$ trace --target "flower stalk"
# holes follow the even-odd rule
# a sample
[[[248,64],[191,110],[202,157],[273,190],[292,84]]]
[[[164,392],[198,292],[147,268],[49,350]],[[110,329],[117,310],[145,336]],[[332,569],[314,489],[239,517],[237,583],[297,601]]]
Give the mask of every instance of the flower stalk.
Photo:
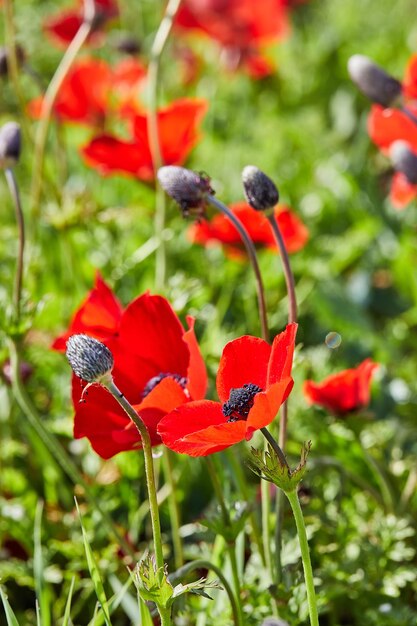
[[[150,59],[148,70],[148,137],[153,166],[155,172],[164,165],[161,151],[158,127],[157,102],[160,62],[162,54],[170,34],[175,16],[182,0],[169,0],[164,16],[160,24],[151,48]],[[155,211],[154,225],[156,238],[160,242],[156,249],[155,266],[155,286],[158,291],[164,288],[166,275],[166,251],[164,237],[164,232],[166,216],[166,198],[161,187],[157,183],[156,188]]]
[[[24,266],[25,229],[24,217],[22,209],[19,190],[15,174],[11,168],[7,168],[5,171],[5,176],[14,205],[18,230],[18,247],[16,268],[13,295],[13,304],[16,324],[18,325],[20,320],[22,287]]]
[[[66,50],[56,71],[49,84],[43,99],[40,119],[35,137],[34,156],[34,168],[32,177],[30,199],[30,204],[32,216],[39,215],[39,207],[42,190],[44,161],[45,151],[49,128],[53,110],[56,99],[64,81],[68,74],[79,52],[91,33],[94,27],[94,20],[96,11],[95,6],[95,0],[84,0],[84,19],[73,39]]]

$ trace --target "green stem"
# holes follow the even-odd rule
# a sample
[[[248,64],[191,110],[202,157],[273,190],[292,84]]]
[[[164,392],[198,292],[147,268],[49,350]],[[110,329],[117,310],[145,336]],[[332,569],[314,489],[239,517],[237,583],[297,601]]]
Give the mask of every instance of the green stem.
[[[238,461],[236,456],[233,450],[229,449],[226,452],[232,467],[233,474],[236,480],[237,486],[241,493],[243,498],[246,502],[250,502],[251,498],[241,465]],[[250,515],[252,534],[252,541],[256,544],[263,563],[266,567],[265,555],[262,542],[260,535],[260,530],[255,512],[251,507]]]
[[[158,611],[161,619],[160,624],[160,626],[171,626],[171,616],[172,612],[171,608],[165,608],[158,605],[157,604]]]
[[[169,510],[173,545],[175,569],[179,569],[184,564],[182,543],[180,535],[180,513],[176,495],[176,483],[174,479],[172,463],[172,451],[166,448],[163,455],[164,474],[170,488],[170,493],[168,499]]]
[[[229,529],[231,525],[230,515],[226,505],[221,484],[218,477],[218,473],[215,465],[211,457],[206,457],[207,464],[210,476],[216,496],[220,506],[224,528]],[[243,624],[243,620],[242,609],[240,599],[240,582],[238,572],[234,543],[232,543],[228,537],[225,537],[226,544],[228,551],[231,565],[236,597],[237,598],[239,617],[239,624]]]
[[[34,167],[31,185],[30,204],[32,216],[39,215],[39,206],[42,190],[43,168],[46,144],[50,122],[55,102],[62,85],[70,70],[80,50],[86,41],[92,30],[93,26],[95,11],[95,0],[84,0],[84,15],[88,15],[88,19],[84,19],[76,34],[66,50],[56,71],[49,84],[43,99],[42,106],[41,115],[35,138],[34,157]]]
[[[169,577],[172,584],[178,580],[179,581],[194,570],[205,569],[213,571],[219,579],[225,590],[228,596],[232,610],[234,626],[242,626],[242,622],[240,620],[240,614],[237,602],[232,589],[229,583],[225,577],[221,569],[217,566],[209,561],[203,560],[197,560],[183,566],[182,568]]]
[[[43,424],[43,420],[36,410],[32,403],[22,382],[20,374],[20,357],[17,343],[10,338],[9,342],[12,384],[13,393],[16,400],[22,411],[25,415],[31,427],[36,433],[46,448],[72,482],[81,485],[88,500],[100,514],[104,522],[117,541],[125,552],[135,559],[135,554],[130,545],[119,532],[114,523],[111,517],[102,507],[99,501],[92,492],[76,466],[72,461],[65,450],[55,436],[48,431]]]
[[[14,204],[18,229],[18,251],[13,296],[13,301],[15,313],[15,319],[17,325],[20,319],[22,283],[23,278],[24,258],[25,234],[25,228],[24,219],[17,182],[14,173],[12,169],[6,169],[5,174],[7,182]]]
[[[227,217],[232,223],[238,231],[244,244],[250,261],[255,275],[258,298],[258,304],[261,326],[261,331],[263,339],[267,342],[269,337],[264,287],[262,277],[260,270],[255,247],[247,231],[241,222],[228,207],[212,195],[207,195],[207,202],[213,206]]]
[[[124,410],[135,425],[140,435],[144,454],[146,479],[150,509],[155,555],[156,566],[159,569],[164,567],[160,522],[154,471],[151,441],[147,427],[141,418],[114,383],[112,379],[101,382],[113,396]]]
[[[285,492],[291,506],[296,524],[299,541],[304,572],[308,604],[309,608],[310,622],[311,626],[319,626],[316,597],[314,586],[314,581],[306,530],[303,516],[297,492],[292,490],[291,492]]]
[[[149,104],[147,121],[148,137],[154,172],[164,165],[161,151],[158,127],[157,98],[158,93],[160,60],[172,28],[174,18],[180,6],[181,0],[169,0],[152,45],[148,70],[148,98]],[[155,235],[159,242],[156,252],[155,283],[157,291],[163,289],[166,272],[166,251],[164,237],[164,233],[166,214],[166,198],[162,189],[157,185],[156,194],[155,217],[154,221]]]

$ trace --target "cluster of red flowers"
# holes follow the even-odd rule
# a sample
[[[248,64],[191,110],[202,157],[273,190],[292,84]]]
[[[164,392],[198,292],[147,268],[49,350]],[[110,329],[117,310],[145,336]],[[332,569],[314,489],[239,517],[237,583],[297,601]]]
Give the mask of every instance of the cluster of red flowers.
[[[188,234],[192,242],[206,246],[215,241],[223,244],[229,257],[240,259],[245,257],[244,249],[240,235],[232,223],[222,214],[218,214],[210,221],[203,220],[192,225],[189,229]],[[255,245],[277,250],[276,244],[270,224],[264,214],[255,210],[245,202],[231,204],[230,209],[246,229],[251,239]],[[307,228],[299,218],[287,207],[280,205],[275,208],[276,218],[288,252],[293,253],[302,249],[307,242],[309,234]]]
[[[407,143],[410,151],[417,157],[417,55],[413,55],[409,60],[402,85],[402,96],[406,104],[402,109],[386,107],[377,104],[373,104],[368,120],[368,131],[371,138],[384,154],[389,154],[390,149],[395,142],[401,140]],[[394,174],[391,185],[390,199],[395,208],[402,208],[417,196],[417,184],[409,180],[405,173],[399,171]]]
[[[188,330],[184,328],[166,299],[146,293],[138,297],[124,309],[98,274],[94,287],[74,315],[67,332],[54,341],[53,349],[64,351],[68,338],[74,334],[87,334],[103,342],[114,355],[113,379],[143,419],[149,431],[152,445],[164,444],[175,451],[193,456],[206,456],[251,437],[253,433],[271,423],[293,388],[291,372],[297,325],[289,324],[283,332],[276,336],[271,345],[258,337],[244,336],[228,343],[222,352],[216,383],[219,402],[206,400],[207,377],[205,367],[194,332],[194,318],[187,316]],[[74,433],[75,438],[87,437],[98,454],[104,458],[109,458],[122,451],[139,448],[141,444],[137,430],[116,401],[102,386],[94,385],[84,394],[85,384],[73,374],[72,397],[75,410]],[[369,403],[371,377],[377,365],[367,358],[358,368],[344,371],[330,377],[319,384],[307,380],[303,389],[308,402],[322,406],[339,416],[364,408]]]

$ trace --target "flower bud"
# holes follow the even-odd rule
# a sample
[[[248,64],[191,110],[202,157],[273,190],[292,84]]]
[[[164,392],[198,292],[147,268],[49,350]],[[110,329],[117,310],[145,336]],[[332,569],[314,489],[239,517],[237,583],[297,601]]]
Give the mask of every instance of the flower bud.
[[[5,168],[12,168],[19,160],[21,148],[21,133],[19,124],[13,122],[9,122],[0,127],[0,167]]]
[[[164,166],[158,170],[157,176],[162,188],[170,196],[180,205],[184,216],[186,216],[190,213],[190,209],[198,209],[203,215],[205,210],[207,196],[215,194],[210,185],[210,179],[207,175],[189,170],[185,168],[177,166]]]
[[[139,54],[141,51],[141,45],[138,39],[130,35],[125,35],[118,40],[115,45],[116,49],[120,52],[125,54],[134,56]]]
[[[394,141],[390,148],[389,155],[394,169],[403,174],[412,185],[417,185],[417,154],[411,151],[409,144],[405,141]]]
[[[273,208],[279,202],[279,193],[277,188],[273,181],[264,173],[255,166],[249,165],[243,169],[242,178],[245,196],[250,206],[259,211],[266,211]]]
[[[87,335],[80,334],[78,335],[73,335],[67,340],[66,356],[75,374],[81,379],[90,383],[99,382],[101,378],[110,373],[114,364],[113,356],[110,350],[101,342]]]
[[[402,83],[387,73],[379,66],[367,57],[363,55],[357,54],[350,57],[348,64],[348,72],[352,80],[363,94],[372,101],[385,107],[391,106],[400,96],[402,92]]]

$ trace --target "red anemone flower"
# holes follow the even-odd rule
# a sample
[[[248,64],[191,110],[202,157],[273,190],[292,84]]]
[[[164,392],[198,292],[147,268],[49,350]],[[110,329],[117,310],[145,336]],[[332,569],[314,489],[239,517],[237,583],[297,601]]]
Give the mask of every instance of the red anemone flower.
[[[129,141],[123,140],[111,135],[104,134],[96,137],[81,150],[86,163],[105,175],[116,173],[122,173],[136,176],[139,180],[152,181],[155,177],[153,163],[148,138],[148,119],[146,113],[139,113],[130,117],[133,138]],[[167,165],[179,165],[183,164],[191,150],[196,144],[200,137],[198,127],[208,108],[207,102],[202,99],[183,98],[158,111],[158,125],[160,144],[163,162]]]
[[[402,209],[414,199],[417,197],[417,184],[412,184],[402,172],[396,172],[393,177],[391,182],[390,197],[391,202],[396,209]]]
[[[253,78],[260,78],[269,74],[274,70],[271,63],[260,54],[260,46],[284,37],[288,34],[289,28],[287,7],[284,0],[234,0],[185,0],[181,6],[176,18],[176,25],[180,28],[202,33],[219,42],[226,54],[227,66],[231,68],[243,66]]]
[[[105,61],[91,58],[78,61],[73,67],[64,81],[58,95],[53,109],[55,114],[60,120],[102,127],[106,117],[112,108],[121,108],[133,105],[139,85],[146,75],[146,70],[142,63],[135,59],[125,59],[112,68]],[[29,102],[28,111],[34,119],[38,119],[42,116],[43,97],[41,96]]]
[[[202,220],[198,223],[192,224],[188,232],[191,241],[205,246],[216,241],[224,244],[227,253],[236,258],[244,258],[244,249],[240,235],[228,218],[222,214],[216,214],[211,221]],[[244,202],[239,202],[229,206],[233,213],[242,222],[253,242],[257,245],[275,249],[276,245],[270,223],[263,213],[257,211]],[[288,253],[296,252],[303,248],[309,238],[308,230],[301,220],[287,207],[280,205],[274,210]]]
[[[370,386],[373,372],[379,365],[368,358],[357,367],[352,369],[348,369],[328,377],[320,383],[316,383],[310,380],[305,381],[303,389],[304,394],[309,404],[316,404],[323,407],[338,416],[343,416],[351,412],[354,412],[367,406],[370,401]]]
[[[273,421],[281,405],[287,398],[293,386],[291,371],[297,325],[293,323],[286,327],[285,331],[275,337],[272,346],[260,338],[249,336],[244,336],[228,343],[224,348],[217,376],[216,385],[220,403],[206,400],[196,401],[179,406],[160,421],[157,430],[164,444],[172,450],[192,456],[205,456],[222,450],[245,439],[249,441],[254,431],[265,427]]]
[[[188,330],[184,328],[166,299],[146,293],[134,300],[124,310],[104,281],[98,276],[94,287],[71,321],[69,331],[55,341],[53,347],[58,350],[64,350],[66,340],[71,334],[85,333],[100,340],[112,351],[115,363],[113,373],[115,382],[142,417],[150,433],[152,445],[159,445],[161,441],[156,429],[159,419],[181,404],[204,397],[207,384],[206,371],[194,333],[194,318],[187,316]],[[74,434],[76,438],[87,437],[95,451],[103,458],[109,458],[122,451],[141,447],[140,437],[136,429],[114,398],[103,388],[97,385],[91,386],[83,396],[84,383],[74,375],[72,381],[72,397],[75,411]]]
[[[53,16],[49,17],[44,24],[44,30],[50,38],[52,42],[61,46],[66,47],[72,41],[83,22],[83,0],[80,0],[76,7],[61,11]],[[100,41],[102,33],[99,31],[106,22],[118,16],[118,9],[116,0],[95,0],[96,9],[95,26],[93,31],[89,38],[89,43],[96,43]]]

